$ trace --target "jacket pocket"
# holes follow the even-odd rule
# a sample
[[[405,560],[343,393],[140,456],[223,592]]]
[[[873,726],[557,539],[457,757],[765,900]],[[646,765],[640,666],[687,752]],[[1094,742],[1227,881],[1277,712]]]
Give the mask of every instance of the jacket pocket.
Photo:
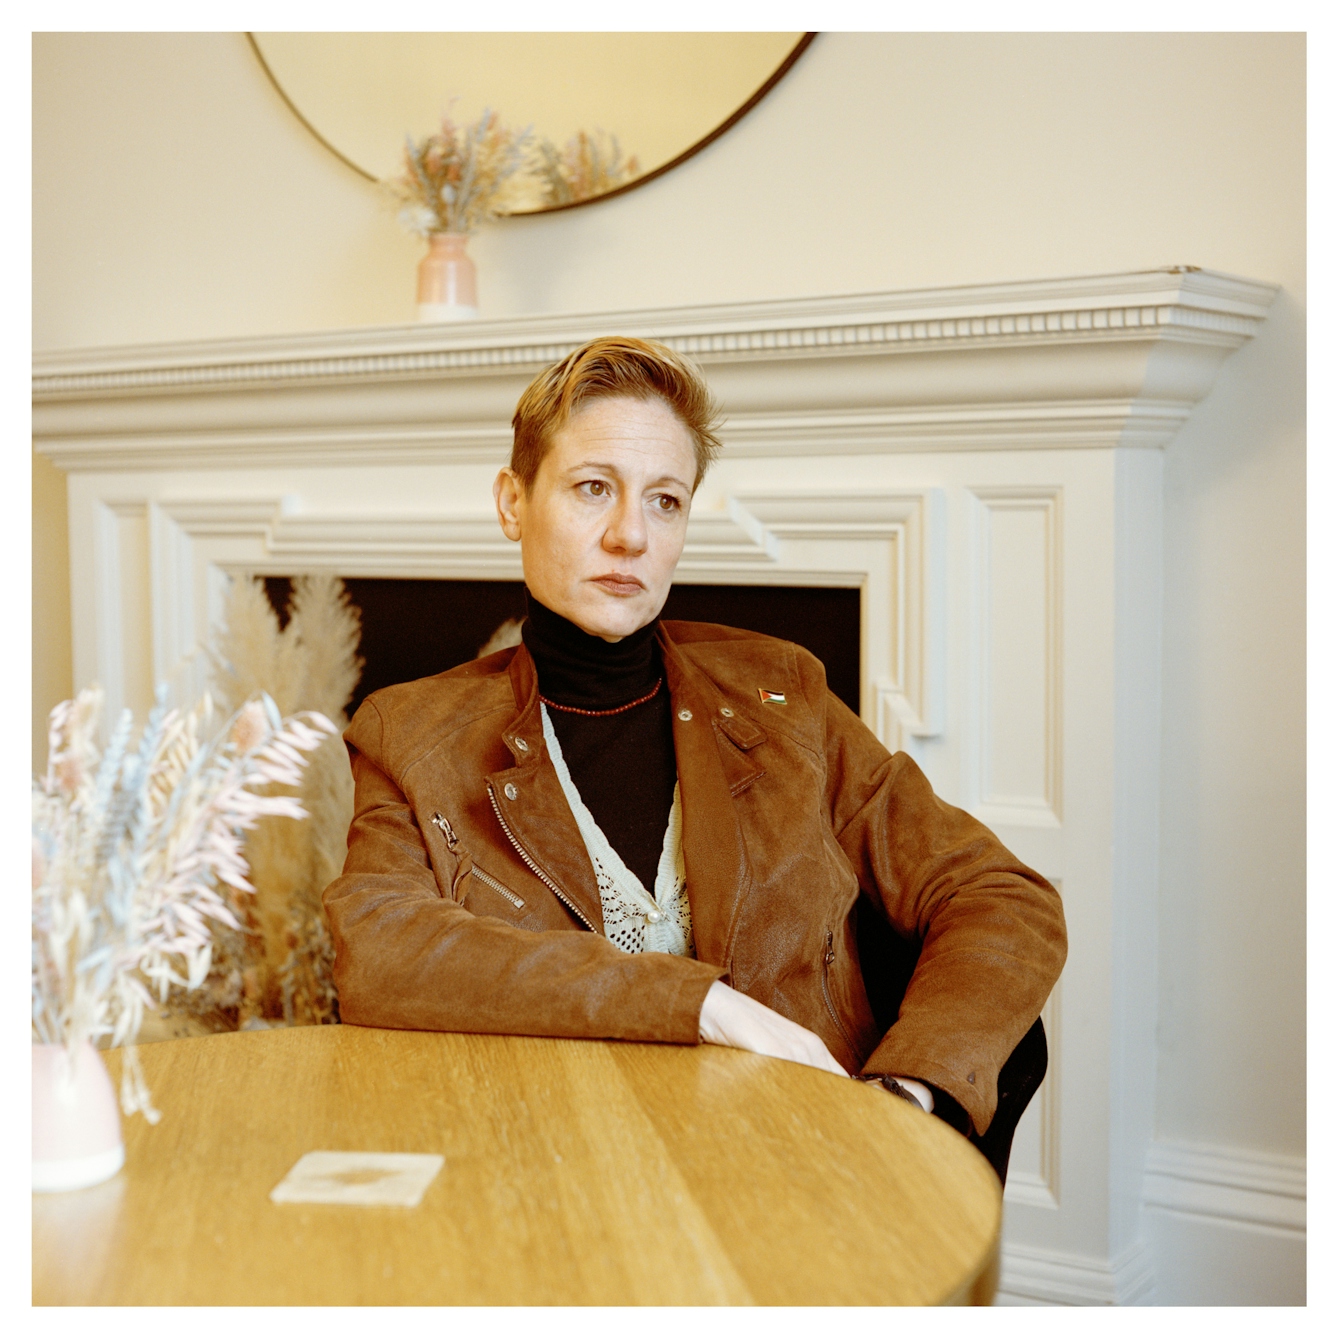
[[[423,837],[440,896],[458,899],[457,889],[465,862],[462,857],[463,853],[458,850],[459,840],[450,823],[438,810],[431,815],[430,822],[422,826]]]
[[[834,932],[829,929],[826,936],[826,945],[823,957],[821,983],[824,1002],[839,1034],[843,1039],[847,1047],[852,1053],[856,1052],[856,1048],[835,1006],[830,985],[830,969],[835,960]]]
[[[508,902],[516,909],[522,909],[525,904],[523,899],[499,880],[481,868],[470,857],[466,857],[453,889],[454,898],[459,902],[463,902],[466,890],[467,880],[471,878]]]

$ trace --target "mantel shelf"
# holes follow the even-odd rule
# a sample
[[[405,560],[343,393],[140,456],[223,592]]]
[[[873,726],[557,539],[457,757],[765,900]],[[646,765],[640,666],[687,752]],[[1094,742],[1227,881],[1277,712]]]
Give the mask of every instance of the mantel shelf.
[[[200,466],[497,460],[506,450],[510,414],[521,387],[542,368],[598,334],[623,334],[660,339],[705,366],[728,415],[724,436],[730,454],[781,454],[1027,446],[1163,446],[1209,386],[1224,356],[1253,335],[1277,290],[1274,286],[1186,266],[1167,270],[1017,283],[738,304],[506,319],[445,326],[408,326],[37,354],[32,367],[36,447],[65,469],[160,468],[188,458]]]

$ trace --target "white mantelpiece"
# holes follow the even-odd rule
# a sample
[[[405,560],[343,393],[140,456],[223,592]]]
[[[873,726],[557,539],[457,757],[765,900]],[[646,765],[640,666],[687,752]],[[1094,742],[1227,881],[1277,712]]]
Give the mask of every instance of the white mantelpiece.
[[[381,464],[497,460],[509,446],[509,421],[519,389],[540,369],[593,336],[615,332],[661,339],[705,365],[730,411],[728,433],[731,455],[806,455],[819,448],[867,452],[1055,446],[1163,446],[1207,390],[1224,355],[1252,335],[1276,289],[1205,271],[1181,268],[1136,274],[768,303],[513,319],[442,327],[409,326],[256,339],[40,354],[34,359],[33,404],[39,447],[65,469],[180,467],[190,460],[204,467],[345,462]]]
[[[33,366],[35,446],[69,473],[75,681],[102,681],[111,706],[144,707],[158,679],[186,697],[203,685],[200,650],[231,572],[518,578],[519,561],[490,516],[489,482],[509,447],[509,418],[520,391],[539,369],[594,335],[623,332],[662,339],[701,362],[727,413],[724,456],[696,498],[682,581],[856,585],[863,589],[862,714],[888,745],[912,750],[944,798],[971,809],[1062,890],[1070,927],[1070,964],[1046,1011],[1052,1074],[1019,1131],[1007,1198],[1003,1286],[1016,1294],[1060,1300],[1137,1299],[1150,1276],[1139,1233],[1140,1187],[1153,1101],[1160,663],[1161,451],[1207,391],[1227,358],[1264,320],[1274,287],[1192,269],[841,298],[526,319],[40,355]]]

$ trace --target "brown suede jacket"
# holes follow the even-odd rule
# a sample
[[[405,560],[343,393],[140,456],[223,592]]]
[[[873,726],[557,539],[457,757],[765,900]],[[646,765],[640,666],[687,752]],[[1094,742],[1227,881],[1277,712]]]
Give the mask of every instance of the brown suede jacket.
[[[1057,893],[968,814],[939,800],[907,754],[890,755],[860,720],[827,690],[821,662],[791,643],[721,626],[669,621],[660,625],[682,802],[683,844],[697,960],[657,953],[625,954],[603,936],[600,898],[593,868],[544,746],[536,670],[523,646],[369,696],[345,733],[357,790],[345,871],[324,893],[336,950],[335,977],[345,1022],[385,1027],[695,1043],[704,994],[718,978],[814,1032],[848,1070],[916,1076],[954,1096],[982,1133],[994,1116],[998,1069],[1039,1014],[1066,958],[1065,920]],[[860,974],[851,910],[863,888],[901,936],[924,945],[895,1026],[879,1036]],[[758,689],[785,699],[762,705]]]

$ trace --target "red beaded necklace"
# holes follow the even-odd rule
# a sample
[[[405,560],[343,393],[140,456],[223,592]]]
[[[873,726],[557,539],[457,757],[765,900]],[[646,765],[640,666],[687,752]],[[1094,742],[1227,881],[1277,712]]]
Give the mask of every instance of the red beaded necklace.
[[[620,707],[601,710],[594,710],[559,704],[554,702],[540,694],[540,699],[547,707],[563,712],[595,717],[603,717],[617,715],[649,701],[657,695],[663,683],[663,678],[660,678],[649,692],[643,696]]]

